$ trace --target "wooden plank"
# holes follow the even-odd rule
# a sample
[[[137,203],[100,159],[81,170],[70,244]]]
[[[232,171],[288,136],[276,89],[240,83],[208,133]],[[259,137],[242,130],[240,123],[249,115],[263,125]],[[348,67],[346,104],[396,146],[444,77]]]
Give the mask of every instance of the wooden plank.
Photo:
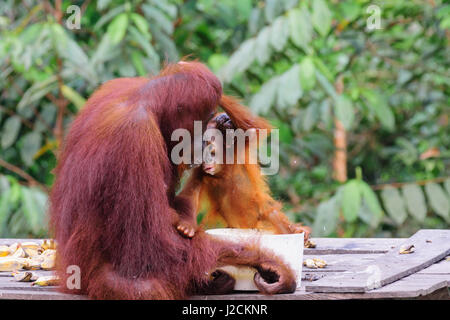
[[[268,299],[295,300],[350,299],[402,298],[417,298],[441,290],[449,285],[450,280],[448,276],[450,271],[446,264],[450,262],[443,260],[415,274],[381,288],[362,293],[319,293],[306,291],[305,287],[313,282],[303,280],[301,288],[293,294],[265,296],[255,292],[242,292],[229,295],[211,296],[196,296],[191,299],[210,300],[216,299],[227,300],[234,300],[238,299],[249,300],[255,299],[260,300]],[[303,278],[309,275],[319,277],[326,275],[341,275],[349,270],[358,268],[365,263],[372,263],[393,247],[397,246],[406,239],[343,239],[318,238],[314,239],[317,245],[317,249],[305,249],[305,259],[318,255],[328,263],[327,269],[311,269],[303,268]],[[0,299],[65,300],[78,300],[87,298],[83,296],[63,294],[56,291],[54,287],[30,287],[30,283],[18,283],[10,280],[14,279],[7,272],[0,273]],[[0,243],[11,244],[15,242],[31,241],[36,239],[0,239]],[[38,271],[47,274],[52,272]],[[421,275],[422,278],[413,278]]]
[[[417,274],[445,274],[450,275],[450,261],[444,259],[439,262],[432,265],[418,272]]]
[[[306,286],[306,291],[319,292],[364,292],[372,289],[379,288],[390,283],[419,271],[442,259],[450,254],[450,230],[421,230],[400,245],[414,245],[416,250],[411,254],[399,254],[400,244],[389,252],[376,260],[337,275],[325,277],[307,285]]]
[[[293,294],[285,294],[269,296],[262,295],[256,292],[243,292],[230,295],[220,295],[198,296],[190,297],[194,300],[337,300],[360,299],[388,299],[411,298],[416,298],[428,295],[438,290],[449,286],[449,278],[442,278],[442,275],[420,275],[414,274],[382,288],[362,293],[337,293],[331,292],[319,293],[306,291],[304,285]]]
[[[351,269],[374,261],[385,254],[376,253],[378,254],[337,254],[315,255],[304,256],[303,260],[315,258],[319,258],[325,261],[328,265],[324,268],[312,269],[305,266],[302,267],[302,272],[321,272],[325,273],[336,272],[341,272],[346,271]]]
[[[342,254],[370,254],[385,253],[402,243],[406,239],[396,238],[312,238],[312,241],[316,243],[316,248],[304,248],[304,255]]]
[[[385,253],[395,246],[402,242],[405,239],[393,238],[311,238],[316,244],[316,248],[304,248],[304,255],[335,254],[356,254]],[[36,241],[40,243],[43,239],[0,239],[0,245],[10,245],[15,242]]]
[[[333,275],[334,276],[339,275],[350,269],[345,269],[346,267],[351,266],[357,266],[362,263],[355,262],[350,259],[357,259],[361,256],[361,260],[366,261],[375,260],[375,257],[380,257],[380,254],[373,255],[357,255],[327,255],[321,256],[329,265],[324,269],[310,269],[303,266],[302,273],[302,281],[311,282],[315,281],[329,275]],[[416,273],[417,274],[447,275],[448,277],[450,274],[450,261],[443,259],[442,260]]]
[[[25,239],[7,238],[2,238],[4,239],[0,239],[0,245],[10,245],[17,242],[22,243],[20,242],[34,241],[40,243],[42,243],[42,239]]]
[[[3,291],[0,291],[0,299],[28,300],[88,300],[85,296],[76,295],[64,294],[54,291],[19,290],[7,290]]]

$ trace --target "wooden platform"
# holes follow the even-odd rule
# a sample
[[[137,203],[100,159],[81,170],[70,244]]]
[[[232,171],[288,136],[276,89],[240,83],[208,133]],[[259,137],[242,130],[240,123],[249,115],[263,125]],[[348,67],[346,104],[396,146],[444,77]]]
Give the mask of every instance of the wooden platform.
[[[262,300],[267,299],[300,300],[343,299],[388,299],[392,298],[423,299],[450,299],[450,261],[444,258],[428,267],[380,288],[361,293],[308,292],[304,289],[319,279],[323,279],[325,275],[343,275],[350,270],[354,270],[363,265],[369,264],[404,242],[406,239],[370,239],[316,238],[312,240],[318,245],[315,249],[305,249],[304,259],[316,257],[320,257],[329,264],[325,269],[308,269],[304,266],[302,275],[303,279],[301,288],[294,293],[270,296],[266,296],[253,292],[238,292],[228,295],[194,296],[193,300]],[[86,299],[82,296],[57,293],[54,288],[48,287],[40,288],[27,283],[14,282],[9,272],[0,272],[0,299],[52,299],[56,300],[67,299]],[[9,244],[22,241],[18,239],[0,239],[0,244]],[[52,273],[45,271],[39,271],[42,275]]]

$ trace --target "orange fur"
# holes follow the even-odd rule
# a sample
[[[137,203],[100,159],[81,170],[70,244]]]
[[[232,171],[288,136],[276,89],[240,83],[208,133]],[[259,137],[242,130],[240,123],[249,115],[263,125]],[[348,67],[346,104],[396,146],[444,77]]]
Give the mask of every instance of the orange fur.
[[[196,168],[187,184],[187,189],[198,189],[195,193],[197,198],[196,203],[197,208],[201,205],[206,206],[206,214],[201,223],[208,228],[219,226],[237,228],[257,228],[278,234],[295,233],[305,232],[305,241],[309,238],[310,229],[299,224],[291,223],[287,217],[282,211],[282,204],[272,197],[265,177],[261,173],[261,167],[257,164],[249,164],[248,159],[249,150],[251,143],[246,143],[244,152],[247,161],[243,164],[215,164],[221,170],[213,175],[207,173],[201,168]],[[253,117],[252,121],[239,121],[240,125],[248,129],[250,125],[268,128],[264,119]],[[218,115],[209,122],[213,127]],[[237,159],[237,148],[235,148],[235,159]]]

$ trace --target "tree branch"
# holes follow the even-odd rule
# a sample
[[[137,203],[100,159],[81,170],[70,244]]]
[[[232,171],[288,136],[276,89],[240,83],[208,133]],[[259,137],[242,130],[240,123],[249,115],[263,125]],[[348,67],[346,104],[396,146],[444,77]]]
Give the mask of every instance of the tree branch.
[[[36,180],[30,175],[23,170],[18,167],[14,165],[9,163],[1,158],[0,159],[0,166],[3,167],[8,170],[15,173],[26,180],[30,186],[38,186],[48,192],[48,187],[42,184]]]

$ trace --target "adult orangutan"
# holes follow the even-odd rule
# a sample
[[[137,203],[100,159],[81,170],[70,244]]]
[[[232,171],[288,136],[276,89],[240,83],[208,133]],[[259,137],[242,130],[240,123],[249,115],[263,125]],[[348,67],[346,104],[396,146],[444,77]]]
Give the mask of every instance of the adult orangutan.
[[[181,62],[166,67],[155,77],[125,78],[112,80],[102,85],[90,98],[73,123],[67,136],[55,170],[56,177],[50,196],[51,227],[58,242],[57,272],[62,281],[61,291],[83,294],[96,299],[177,299],[199,293],[226,293],[233,289],[234,279],[224,271],[213,271],[224,265],[243,265],[256,267],[255,283],[261,292],[269,294],[291,292],[295,289],[294,273],[272,253],[261,250],[253,244],[234,244],[217,240],[196,229],[195,214],[189,195],[175,196],[175,190],[183,170],[168,159],[175,142],[170,139],[173,130],[183,128],[192,133],[195,120],[207,123],[219,104],[243,130],[258,123],[257,119],[223,96],[220,82],[205,66],[197,62]],[[67,288],[67,267],[77,265],[81,271],[81,288],[74,290]]]
[[[218,147],[218,141],[209,142],[211,158],[209,162],[204,162],[201,167],[194,169],[183,191],[195,195],[196,205],[199,208],[205,207],[206,211],[201,223],[207,227],[214,227],[221,226],[235,228],[254,228],[269,231],[277,234],[298,233],[305,232],[305,244],[309,245],[310,228],[297,224],[291,223],[287,217],[282,211],[282,204],[272,198],[268,185],[261,173],[261,169],[258,163],[251,163],[249,156],[251,145],[247,140],[242,151],[237,149],[236,138],[226,141],[226,130],[232,130],[237,129],[233,122],[226,113],[219,113],[208,122],[208,129],[218,129],[222,135],[222,150],[231,148],[235,159],[230,163],[225,161],[225,151],[220,151],[220,155],[215,152]],[[258,125],[259,129],[271,130],[271,126],[260,119]],[[244,163],[237,163],[238,154],[245,155]],[[217,157],[223,157],[222,161],[218,161]]]

